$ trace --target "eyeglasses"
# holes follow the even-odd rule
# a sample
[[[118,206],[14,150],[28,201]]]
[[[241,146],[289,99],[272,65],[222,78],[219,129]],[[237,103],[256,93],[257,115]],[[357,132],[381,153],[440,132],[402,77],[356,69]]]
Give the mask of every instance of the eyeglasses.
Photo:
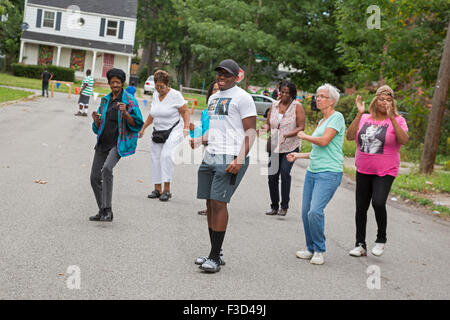
[[[316,97],[316,101],[318,99],[329,99],[329,97],[322,95],[317,95]]]
[[[378,101],[381,102],[385,102],[392,103],[393,100],[391,99],[386,99],[378,98]]]
[[[234,74],[227,72],[217,72],[217,76],[220,76],[218,77],[222,76],[226,78],[230,78],[234,76]]]
[[[162,86],[155,86],[156,91],[157,90],[160,90],[165,88],[168,86],[164,85],[160,85]]]

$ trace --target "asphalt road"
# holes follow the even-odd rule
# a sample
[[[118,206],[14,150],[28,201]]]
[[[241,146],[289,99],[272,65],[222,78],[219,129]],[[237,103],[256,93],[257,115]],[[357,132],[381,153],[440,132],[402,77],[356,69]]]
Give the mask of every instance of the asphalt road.
[[[150,133],[140,140],[136,155],[120,160],[115,170],[113,202],[114,223],[89,222],[88,217],[96,213],[97,209],[89,179],[90,169],[94,153],[95,136],[91,130],[91,118],[75,117],[77,97],[68,98],[63,94],[56,94],[54,99],[41,98],[0,107],[0,299],[398,299],[450,299],[450,224],[412,207],[389,201],[388,212],[388,240],[386,253],[381,257],[352,258],[348,254],[354,243],[354,183],[344,179],[326,211],[327,252],[324,266],[315,266],[296,258],[295,252],[303,248],[305,243],[300,213],[302,188],[306,162],[297,162],[292,171],[291,207],[286,218],[263,215],[269,207],[267,177],[260,173],[264,165],[254,163],[250,166],[229,207],[230,218],[223,249],[227,264],[218,274],[204,274],[193,262],[197,256],[207,254],[210,250],[206,219],[196,213],[205,206],[203,202],[196,199],[197,173],[201,149],[196,150],[197,163],[191,164],[187,161],[177,164],[172,189],[173,197],[168,203],[147,199],[147,194],[152,191],[149,148]],[[376,226],[373,211],[369,212],[367,234],[370,248],[375,240]],[[368,269],[380,271],[380,283],[370,281],[376,274],[367,274]],[[141,105],[145,118],[149,110]],[[46,180],[46,184],[35,183],[37,179]],[[193,118],[200,118],[197,110]]]

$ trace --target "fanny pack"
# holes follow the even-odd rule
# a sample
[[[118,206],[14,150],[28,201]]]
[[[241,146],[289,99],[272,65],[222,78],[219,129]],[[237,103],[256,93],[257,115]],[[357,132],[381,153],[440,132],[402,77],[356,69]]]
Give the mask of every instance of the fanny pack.
[[[181,121],[179,119],[170,129],[166,130],[155,130],[155,128],[153,128],[152,139],[153,142],[158,143],[165,143],[174,127]]]

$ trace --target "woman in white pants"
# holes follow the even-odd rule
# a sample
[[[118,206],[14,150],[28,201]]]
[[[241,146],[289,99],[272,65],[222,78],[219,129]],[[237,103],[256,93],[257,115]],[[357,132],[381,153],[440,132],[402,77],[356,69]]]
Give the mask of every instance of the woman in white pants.
[[[170,192],[170,185],[174,170],[174,155],[177,148],[185,137],[189,134],[189,114],[186,102],[180,92],[174,89],[170,88],[170,78],[168,73],[162,70],[158,70],[154,75],[155,87],[156,91],[153,95],[151,106],[150,113],[139,134],[139,138],[143,136],[146,128],[153,123],[154,127],[151,144],[152,178],[155,189],[147,198],[159,198],[160,201],[168,201],[172,196]]]

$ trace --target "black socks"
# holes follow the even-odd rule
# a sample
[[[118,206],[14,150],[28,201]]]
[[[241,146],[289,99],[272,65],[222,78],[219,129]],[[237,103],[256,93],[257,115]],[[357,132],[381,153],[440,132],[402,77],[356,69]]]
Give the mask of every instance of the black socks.
[[[220,259],[220,255],[223,242],[224,241],[225,231],[215,231],[209,228],[210,232],[211,246],[211,251],[209,255],[209,258],[213,260],[218,263],[219,263]]]

